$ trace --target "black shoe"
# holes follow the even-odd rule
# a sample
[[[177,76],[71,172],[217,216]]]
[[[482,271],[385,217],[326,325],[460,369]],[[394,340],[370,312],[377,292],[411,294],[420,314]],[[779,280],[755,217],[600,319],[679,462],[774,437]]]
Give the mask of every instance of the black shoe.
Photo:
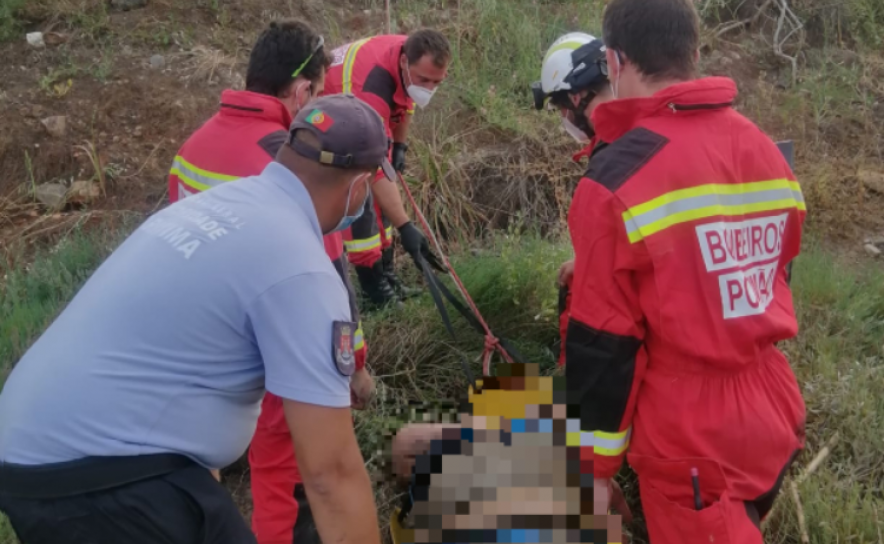
[[[383,269],[384,275],[388,282],[402,299],[408,299],[418,296],[422,293],[422,289],[406,287],[395,272],[394,261],[394,252],[392,246],[383,251],[382,255]]]
[[[381,261],[379,260],[371,267],[354,266],[355,267],[363,295],[367,300],[370,306],[376,308],[380,308],[392,303],[396,303],[401,304],[401,300],[395,290],[391,285],[383,270]]]

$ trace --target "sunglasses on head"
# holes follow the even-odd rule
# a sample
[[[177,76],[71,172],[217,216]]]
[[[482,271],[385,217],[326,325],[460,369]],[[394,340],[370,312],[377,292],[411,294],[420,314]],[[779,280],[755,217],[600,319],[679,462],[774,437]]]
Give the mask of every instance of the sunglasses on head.
[[[292,78],[297,78],[306,66],[323,46],[324,44],[324,38],[320,34],[318,43],[310,54],[298,68],[292,73]]]

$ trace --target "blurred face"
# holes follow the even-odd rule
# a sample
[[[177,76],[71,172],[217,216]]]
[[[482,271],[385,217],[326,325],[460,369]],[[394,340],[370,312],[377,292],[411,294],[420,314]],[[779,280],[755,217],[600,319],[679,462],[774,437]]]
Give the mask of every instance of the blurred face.
[[[316,97],[320,95],[324,92],[324,86],[326,75],[326,70],[323,68],[320,74],[316,80],[311,83],[311,89],[312,97]]]
[[[373,173],[370,172],[357,175],[354,179],[348,190],[349,196],[347,203],[346,216],[352,216],[357,215],[363,208],[370,189],[370,179]]]
[[[324,90],[325,74],[324,68],[323,71],[315,81],[311,81],[302,76],[297,77],[289,89],[288,93],[282,97],[280,97],[280,101],[285,105],[293,117],[312,100],[321,94]]]
[[[403,73],[403,78],[406,85],[414,85],[428,90],[433,92],[447,77],[447,71],[448,65],[441,68],[434,63],[431,55],[425,55],[413,65],[408,65],[408,59],[403,53],[400,58],[400,67]]]
[[[570,104],[555,104],[559,111],[560,115],[565,122],[566,126],[574,127],[584,134],[579,135],[575,133],[571,135],[587,144],[589,142],[585,139],[589,137],[596,131],[591,121],[593,113],[598,106],[613,99],[612,95],[609,89],[603,88],[596,94],[594,94],[582,112],[580,111],[581,103],[588,95],[588,91],[583,91],[579,93],[566,95]]]
[[[609,89],[604,89],[592,98],[584,111],[587,119],[591,119],[593,113],[598,106],[613,99]],[[559,106],[559,111],[562,117],[574,122],[574,110],[563,106]],[[577,108],[586,95],[586,91],[577,95],[569,95],[573,108]]]
[[[354,176],[349,183],[341,184],[340,189],[336,188],[334,192],[329,195],[333,202],[345,201],[345,205],[341,214],[330,231],[324,231],[323,234],[327,234],[343,230],[351,225],[362,213],[370,188],[369,181],[374,172],[365,172]],[[332,209],[341,210],[338,203]]]

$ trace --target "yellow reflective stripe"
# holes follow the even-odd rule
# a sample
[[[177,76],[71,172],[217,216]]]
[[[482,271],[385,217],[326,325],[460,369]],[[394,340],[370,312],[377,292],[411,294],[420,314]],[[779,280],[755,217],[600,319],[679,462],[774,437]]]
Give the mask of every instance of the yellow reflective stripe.
[[[628,211],[636,216],[661,207],[667,204],[692,197],[713,194],[737,194],[786,188],[800,191],[798,184],[785,179],[765,181],[736,184],[707,184],[678,190],[667,193],[637,206],[631,207]]]
[[[380,235],[378,234],[366,239],[345,240],[344,243],[345,249],[350,253],[365,251],[380,247],[381,245]]]
[[[358,51],[362,46],[370,40],[370,37],[356,42],[349,48],[345,56],[344,64],[342,69],[343,77],[342,92],[345,94],[352,93],[352,78],[355,61]]]
[[[617,456],[623,453],[628,447],[631,434],[631,428],[619,433],[608,433],[600,431],[570,431],[566,433],[566,446],[581,447],[592,447],[595,454],[605,456]]]
[[[202,191],[207,190],[224,182],[236,180],[239,176],[233,176],[210,171],[197,167],[179,155],[175,157],[170,173],[177,176],[183,184],[197,191]]]
[[[406,112],[409,115],[414,115],[415,111],[414,109],[407,109]]]
[[[628,447],[631,434],[631,427],[625,431],[617,433],[608,433],[595,430],[593,440],[594,453],[598,455],[607,456],[617,456],[623,453]]]
[[[393,234],[393,228],[392,226],[388,226],[386,229],[385,234],[387,239],[388,239],[392,238]]]
[[[682,223],[715,216],[736,216],[788,208],[807,210],[799,184],[785,179],[776,180],[736,184],[709,184],[673,191],[628,209],[622,215],[630,242],[634,243],[674,225]]]
[[[364,339],[364,335],[361,322],[360,322],[357,329],[355,333],[354,348],[357,351],[363,349],[365,345]]]
[[[186,186],[198,192],[210,189],[212,187],[209,185],[203,184],[196,181],[188,177],[181,171],[173,167],[172,174],[178,176],[180,182]]]
[[[175,157],[175,162],[184,167],[191,172],[200,176],[221,181],[232,181],[237,179],[241,176],[236,176],[219,173],[199,168],[179,155]]]
[[[568,41],[562,43],[555,47],[549,50],[543,60],[544,64],[547,60],[552,54],[556,52],[564,49],[575,50],[584,45],[584,43],[579,41]]]

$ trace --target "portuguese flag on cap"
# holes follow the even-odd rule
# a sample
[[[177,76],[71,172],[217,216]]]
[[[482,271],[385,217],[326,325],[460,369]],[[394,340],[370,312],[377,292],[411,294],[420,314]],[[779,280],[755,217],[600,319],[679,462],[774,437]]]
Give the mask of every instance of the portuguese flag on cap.
[[[334,124],[334,120],[327,114],[315,108],[306,118],[306,122],[311,124],[324,133]]]

